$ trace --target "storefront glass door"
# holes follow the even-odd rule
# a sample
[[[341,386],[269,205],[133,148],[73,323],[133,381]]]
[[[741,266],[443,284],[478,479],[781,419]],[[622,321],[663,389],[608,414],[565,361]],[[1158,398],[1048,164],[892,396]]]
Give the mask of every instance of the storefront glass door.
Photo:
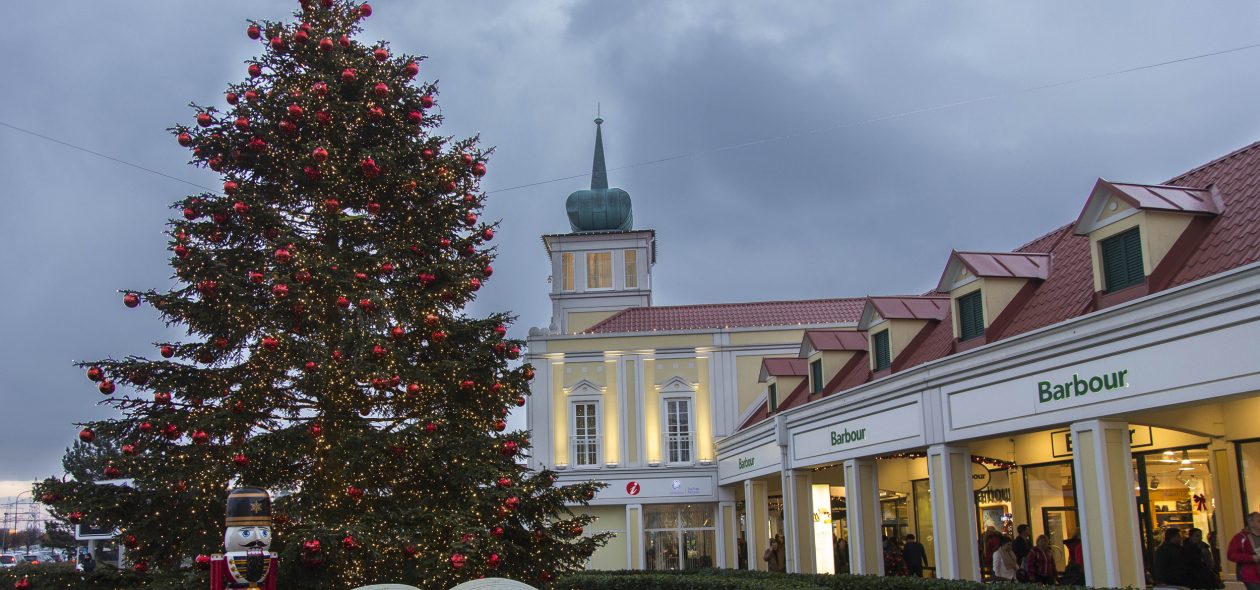
[[[669,504],[644,506],[646,569],[656,571],[663,571],[714,567],[717,553],[714,506],[710,504]]]
[[[1215,502],[1208,463],[1209,454],[1207,448],[1190,448],[1166,450],[1136,455],[1134,459],[1138,485],[1136,492],[1142,531],[1143,548],[1149,572],[1152,554],[1162,542],[1165,529],[1180,528],[1184,539],[1193,527],[1202,531],[1203,540],[1208,543],[1214,555],[1220,555],[1215,527]]]

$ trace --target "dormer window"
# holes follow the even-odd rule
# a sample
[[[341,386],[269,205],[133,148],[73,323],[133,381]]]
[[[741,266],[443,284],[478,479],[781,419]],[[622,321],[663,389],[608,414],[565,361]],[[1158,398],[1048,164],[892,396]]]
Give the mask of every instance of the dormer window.
[[[964,341],[970,340],[984,335],[985,326],[983,312],[983,300],[981,291],[977,290],[957,298],[957,307],[959,330],[959,340]]]
[[[891,367],[891,354],[889,330],[883,330],[872,335],[872,342],[874,350],[874,371],[880,371]]]
[[[816,359],[810,363],[809,368],[810,390],[810,394],[820,394],[824,386],[823,379],[823,374],[822,359]]]
[[[1141,242],[1140,226],[1133,228],[1111,237],[1101,240],[1099,244],[1105,292],[1110,293],[1131,286],[1142,283],[1145,278]]]

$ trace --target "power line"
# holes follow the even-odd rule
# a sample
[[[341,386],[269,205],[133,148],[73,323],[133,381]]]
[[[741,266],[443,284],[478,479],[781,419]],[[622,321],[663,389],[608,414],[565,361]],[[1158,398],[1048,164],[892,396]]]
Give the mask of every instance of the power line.
[[[678,160],[804,137],[834,130],[864,126],[886,121],[973,104],[992,101],[996,99],[1082,83],[1170,65],[1243,51],[1260,47],[1260,42],[1232,48],[1065,80],[981,96],[873,117],[855,121],[838,122],[806,130],[716,147],[672,155],[611,168],[610,172],[643,167]],[[217,190],[94,150],[5,122],[0,120],[1,126],[172,180],[211,192]],[[491,190],[486,193],[500,193],[586,177],[584,173],[548,179]]]

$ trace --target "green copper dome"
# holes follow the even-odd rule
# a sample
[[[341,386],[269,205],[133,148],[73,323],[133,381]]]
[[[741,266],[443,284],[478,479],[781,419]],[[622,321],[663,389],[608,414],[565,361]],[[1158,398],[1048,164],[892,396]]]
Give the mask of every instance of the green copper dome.
[[[628,230],[632,228],[633,222],[631,199],[627,192],[619,188],[609,188],[603,149],[601,127],[603,120],[596,117],[597,131],[590,189],[576,191],[569,195],[566,202],[566,208],[571,227],[574,232]]]

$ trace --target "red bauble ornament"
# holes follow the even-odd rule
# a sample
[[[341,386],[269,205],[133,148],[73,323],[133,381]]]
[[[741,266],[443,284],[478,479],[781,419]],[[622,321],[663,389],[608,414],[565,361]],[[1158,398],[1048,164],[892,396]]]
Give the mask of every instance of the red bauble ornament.
[[[193,209],[189,207],[183,210],[183,216],[188,220],[194,220],[198,218],[199,214]]]
[[[357,500],[361,499],[364,494],[364,490],[355,486],[351,485],[346,488],[346,495],[352,499]]]
[[[300,283],[306,284],[311,282],[313,277],[309,271],[305,270],[301,270],[294,274],[294,279]]]
[[[309,39],[309,33],[305,30],[298,30],[294,35],[294,42],[301,44],[305,44]]]
[[[311,88],[312,92],[316,95],[320,97],[325,96],[328,90],[327,84],[321,81],[318,81],[313,84]]]
[[[382,82],[378,82],[380,83],[375,84],[373,88],[374,93],[379,97],[386,97],[389,93],[389,89],[388,85]]]
[[[520,501],[518,497],[512,496],[505,500],[504,505],[508,510],[516,510],[519,506]]]
[[[256,25],[250,25],[247,29],[247,35],[252,39],[256,40],[260,38],[261,34],[261,29]]]
[[[338,42],[339,45],[344,48],[348,48],[352,45],[349,38],[346,34],[339,37]]]
[[[202,127],[209,127],[213,122],[211,115],[207,113],[199,113],[196,117],[197,124]]]
[[[520,349],[516,346],[512,346],[508,351],[507,355],[509,359],[517,359],[520,355]]]
[[[292,260],[292,254],[288,249],[284,248],[280,248],[275,251],[274,255],[275,261],[281,264],[286,264]]]
[[[330,354],[334,361],[339,361],[343,359],[344,355],[340,350],[335,350]]]
[[[433,342],[438,343],[445,341],[448,335],[443,331],[441,330],[437,330],[432,332],[429,339]]]
[[[423,121],[423,114],[419,111],[409,111],[406,118],[410,124],[420,125]]]
[[[464,567],[466,562],[465,556],[459,553],[455,553],[450,556],[449,561],[451,565],[454,569],[460,569]]]
[[[171,403],[171,394],[168,392],[156,392],[154,395],[154,401],[159,404],[166,405]]]
[[[189,253],[188,248],[181,244],[176,246],[173,250],[176,255],[180,258],[183,259],[187,257]]]
[[[248,68],[248,73],[250,77],[255,78],[261,76],[262,72],[261,66],[257,64],[251,64]]]
[[[239,101],[239,97],[236,93],[232,92],[228,92],[225,96],[226,102],[231,105],[236,105]]]
[[[136,446],[132,444],[124,444],[121,448],[123,454],[130,456],[134,456],[138,454],[138,450]]]
[[[306,553],[315,554],[319,554],[322,548],[321,543],[318,539],[311,539],[303,542],[303,549]]]
[[[481,281],[476,278],[471,278],[468,282],[468,288],[472,291],[478,291],[481,287]]]
[[[502,537],[504,533],[504,528],[496,526],[489,530],[491,536],[498,538]]]
[[[154,425],[152,423],[145,421],[147,422],[142,422],[139,426],[139,430],[143,433],[148,434],[152,433],[154,429]]]
[[[501,565],[502,561],[501,557],[496,553],[492,553],[487,559],[487,563],[488,567],[493,568],[497,568]]]
[[[337,199],[328,199],[324,201],[324,205],[327,212],[332,213],[340,213],[341,209],[341,205]]]
[[[286,284],[280,283],[273,286],[272,291],[273,295],[278,298],[283,298],[288,296],[289,290]]]
[[[372,8],[370,4],[364,3],[359,7],[358,12],[361,18],[365,18],[372,15]]]
[[[323,177],[321,171],[316,167],[308,166],[303,168],[303,171],[308,180],[316,181]]]
[[[104,378],[103,370],[99,367],[94,366],[89,368],[87,372],[87,376],[90,380],[95,382],[100,381]]]
[[[407,335],[405,329],[400,326],[396,326],[391,329],[390,334],[391,338],[397,340],[401,339]]]
[[[435,423],[430,422],[425,425],[425,429],[428,434],[432,434],[436,432],[437,428]]]
[[[353,68],[347,68],[342,71],[341,76],[343,83],[348,84],[354,83],[357,79],[357,71]]]
[[[379,120],[383,119],[385,115],[384,111],[380,106],[374,106],[369,108],[368,113],[369,118],[373,120]]]
[[[496,483],[498,487],[502,488],[506,488],[511,486],[512,482],[510,478],[506,477],[499,477]]]
[[[209,442],[210,438],[208,434],[204,431],[200,430],[197,430],[192,433],[191,438],[194,444],[203,445]]]
[[[388,51],[384,48],[376,48],[373,53],[374,56],[377,61],[380,62],[386,61],[390,56]]]
[[[435,154],[433,150],[427,148],[422,151],[421,156],[424,161],[431,161],[435,159]]]
[[[493,425],[494,430],[500,432],[504,431],[506,429],[507,425],[506,421],[499,419],[494,422]]]
[[[336,301],[336,305],[344,309],[348,309],[350,305],[350,300],[345,296],[339,296]]]
[[[248,142],[247,147],[252,151],[260,153],[264,152],[268,149],[268,145],[262,138],[255,137]]]
[[[79,438],[82,442],[86,443],[90,443],[94,441],[96,437],[95,432],[90,428],[83,428],[79,434]]]
[[[475,176],[480,177],[484,176],[487,171],[485,164],[480,162],[476,162],[472,167],[472,172]]]
[[[98,383],[98,389],[102,394],[107,395],[113,394],[115,390],[115,386],[113,382],[107,379],[104,379]]]
[[[434,100],[433,96],[429,94],[426,94],[421,97],[421,103],[423,108],[431,108],[434,104]]]
[[[500,453],[505,456],[514,456],[517,452],[520,446],[514,441],[509,440],[502,443],[500,449]]]
[[[364,298],[366,299],[361,299],[358,303],[359,307],[364,311],[369,313],[375,310],[375,305],[371,299]]]
[[[83,516],[82,512],[76,511],[67,514],[67,520],[73,524],[77,524],[81,522]]]
[[[243,216],[247,214],[249,210],[249,206],[245,203],[240,201],[236,201],[233,206],[233,210],[239,215]]]
[[[365,176],[369,178],[373,178],[379,175],[380,171],[379,167],[371,157],[362,159],[360,165]]]
[[[490,241],[494,238],[495,234],[492,228],[485,228],[482,233],[482,237],[483,241]]]
[[[405,76],[409,78],[414,78],[419,72],[419,65],[415,62],[410,62],[405,65],[403,71]]]
[[[464,221],[465,225],[470,226],[477,224],[478,216],[474,213],[470,212],[465,215]]]
[[[177,141],[181,146],[188,147],[193,143],[191,135],[187,133],[181,133],[177,135]]]
[[[523,397],[518,397],[515,401],[515,405],[519,407],[523,407],[526,403],[526,399]]]
[[[276,338],[268,336],[263,338],[261,342],[262,347],[267,350],[276,350],[278,347],[278,341]]]
[[[146,573],[149,567],[147,560],[143,559],[136,561],[133,567],[134,571],[138,573]]]
[[[328,151],[322,147],[317,147],[312,150],[311,156],[314,160],[318,162],[324,162],[328,159],[329,155]]]
[[[32,585],[29,579],[25,575],[24,577],[16,581],[14,585],[15,590],[28,590],[32,588]]]
[[[207,163],[208,167],[214,171],[218,172],[223,170],[222,160],[219,156],[215,156],[210,159]]]
[[[353,535],[347,535],[342,539],[341,543],[344,549],[349,550],[356,550],[360,548],[359,544]]]
[[[326,52],[333,50],[333,42],[331,38],[326,37],[319,40],[319,49]]]
[[[322,436],[322,427],[320,423],[314,422],[308,426],[308,431],[311,436],[317,438]]]
[[[500,392],[503,388],[503,384],[500,382],[495,382],[491,387],[491,391],[496,394]]]
[[[374,358],[381,359],[387,354],[387,350],[383,346],[379,345],[374,345],[372,350],[372,354]]]
[[[282,52],[285,48],[285,43],[282,37],[277,36],[270,39],[270,45],[272,49],[277,52]]]
[[[307,361],[304,365],[304,370],[308,372],[314,371],[318,368],[318,364],[314,361]]]
[[[179,438],[182,434],[179,428],[174,424],[167,424],[163,429],[163,435],[170,440],[174,440]]]
[[[483,270],[483,276],[485,277],[489,277],[493,274],[494,270],[492,266],[491,265],[487,265]]]
[[[502,324],[497,324],[494,329],[496,335],[501,338],[506,336],[507,332],[506,326]]]
[[[209,570],[211,563],[211,559],[209,555],[204,554],[200,554],[196,556],[195,561],[196,568],[200,570]]]
[[[121,472],[118,468],[111,464],[106,467],[103,471],[103,473],[106,479],[116,479],[121,476]]]
[[[303,116],[304,112],[303,108],[299,105],[295,104],[291,104],[287,109],[288,115],[294,118],[300,118]]]
[[[298,129],[297,124],[292,121],[287,119],[279,121],[278,127],[282,132],[290,135],[296,133]]]
[[[369,202],[367,208],[368,213],[372,215],[379,215],[381,209],[381,205],[376,202]]]
[[[249,460],[247,456],[243,453],[237,453],[232,457],[232,461],[235,465],[243,467],[249,465]]]

